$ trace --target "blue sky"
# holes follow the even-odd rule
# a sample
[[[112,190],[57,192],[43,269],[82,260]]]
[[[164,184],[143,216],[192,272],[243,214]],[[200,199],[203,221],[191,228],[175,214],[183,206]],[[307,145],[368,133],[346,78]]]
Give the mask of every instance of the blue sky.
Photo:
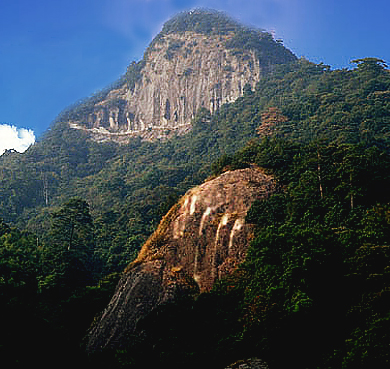
[[[141,59],[145,49],[167,20],[177,12],[198,7],[206,7],[224,11],[243,23],[276,32],[276,37],[283,39],[285,45],[299,57],[303,56],[314,62],[322,62],[334,68],[349,67],[349,60],[369,56],[378,57],[390,63],[390,23],[388,19],[390,12],[390,1],[385,0],[180,0],[0,0],[0,123],[16,127],[15,133],[24,128],[38,137],[46,130],[59,112],[67,106],[114,81],[124,73],[128,64]],[[9,139],[0,132],[0,144]],[[25,129],[20,136],[26,137]]]

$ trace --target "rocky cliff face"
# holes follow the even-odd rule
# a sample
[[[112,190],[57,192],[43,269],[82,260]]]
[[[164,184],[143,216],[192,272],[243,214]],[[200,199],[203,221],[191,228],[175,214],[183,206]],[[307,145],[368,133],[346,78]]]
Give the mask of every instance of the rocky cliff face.
[[[155,39],[147,50],[142,61],[129,67],[126,80],[89,108],[87,113],[69,121],[70,127],[87,131],[98,141],[113,140],[120,142],[126,141],[130,137],[138,136],[150,140],[169,137],[175,134],[185,134],[191,127],[191,122],[198,110],[203,107],[213,113],[223,104],[232,102],[242,95],[245,86],[254,88],[262,75],[270,69],[270,65],[293,60],[293,55],[270,38],[268,33],[258,31],[250,36],[255,38],[254,43],[237,42],[238,27],[232,25],[219,28],[220,16],[200,13],[200,14],[189,13],[181,17],[188,17],[183,21],[188,30],[181,28],[176,31],[163,31]],[[199,27],[203,20],[202,16],[212,23],[207,29]],[[265,57],[260,58],[259,51],[263,43]],[[241,37],[244,41],[248,35],[242,34]]]
[[[146,139],[162,138],[173,133],[185,133],[190,129],[192,120],[199,109],[204,107],[213,114],[222,104],[236,100],[241,95],[246,84],[253,88],[260,78],[262,69],[253,51],[247,49],[243,55],[235,56],[231,50],[225,50],[224,44],[230,36],[210,36],[189,32],[182,34],[169,34],[160,39],[146,57],[140,78],[131,90],[125,83],[121,88],[111,91],[105,99],[94,106],[93,112],[87,116],[87,121],[71,122],[70,127],[89,130],[97,140],[113,139],[119,140],[138,135]]]
[[[119,347],[126,344],[126,338],[135,331],[137,322],[157,306],[174,298],[179,294],[194,294],[210,290],[216,280],[230,273],[244,260],[252,230],[250,225],[245,223],[245,216],[254,200],[268,196],[276,188],[273,179],[256,166],[248,169],[230,171],[191,190],[166,215],[155,232],[144,245],[136,261],[130,265],[119,282],[115,294],[99,321],[90,332],[88,350],[94,351],[110,347]]]

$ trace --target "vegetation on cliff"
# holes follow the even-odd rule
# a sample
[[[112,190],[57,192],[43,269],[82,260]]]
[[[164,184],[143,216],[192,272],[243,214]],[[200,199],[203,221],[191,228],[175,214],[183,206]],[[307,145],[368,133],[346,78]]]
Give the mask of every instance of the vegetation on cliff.
[[[162,31],[155,37],[145,51],[143,59],[137,62],[133,61],[128,67],[124,75],[112,84],[90,96],[77,102],[60,113],[56,120],[58,122],[81,122],[86,125],[89,121],[87,117],[96,113],[95,109],[108,95],[111,91],[125,86],[133,93],[137,82],[141,82],[143,77],[142,73],[152,51],[168,36],[173,35],[181,37],[187,32],[187,37],[191,41],[186,48],[186,57],[194,52],[194,47],[198,41],[192,39],[191,32],[212,37],[220,36],[218,47],[233,51],[234,55],[239,56],[245,61],[248,52],[252,50],[260,64],[262,71],[267,72],[276,64],[288,63],[296,60],[296,56],[279,42],[275,41],[270,33],[244,26],[223,13],[210,10],[199,9],[193,11],[180,13],[164,24]],[[177,51],[185,47],[185,38],[173,39],[169,41],[165,55],[166,60],[173,60]],[[113,104],[126,104],[124,99],[113,100]],[[185,73],[190,74],[196,67],[188,68]],[[145,79],[150,80],[149,76]]]
[[[297,58],[279,42],[275,41],[270,33],[263,30],[249,28],[244,26],[224,13],[216,11],[199,9],[194,11],[180,13],[164,24],[162,31],[151,44],[151,48],[165,35],[173,33],[195,32],[196,33],[210,35],[229,35],[229,38],[225,45],[226,49],[232,49],[237,53],[242,53],[243,50],[254,50],[261,64],[265,67],[269,64],[281,64],[293,61]]]

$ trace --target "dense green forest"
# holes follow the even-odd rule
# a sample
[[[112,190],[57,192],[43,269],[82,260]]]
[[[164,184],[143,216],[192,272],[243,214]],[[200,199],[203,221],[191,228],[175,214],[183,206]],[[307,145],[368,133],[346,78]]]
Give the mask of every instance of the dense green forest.
[[[306,368],[384,368],[389,366],[390,340],[390,263],[390,141],[390,74],[384,62],[373,57],[355,61],[355,68],[331,71],[328,66],[314,64],[303,59],[276,67],[261,79],[255,91],[247,88],[243,97],[223,107],[214,115],[200,110],[190,134],[167,141],[150,143],[134,139],[126,145],[93,143],[79,131],[69,129],[64,123],[56,122],[40,141],[24,154],[7,153],[0,158],[0,215],[5,220],[0,223],[0,305],[3,329],[0,341],[1,358],[18,368],[40,363],[49,365],[60,356],[63,363],[77,361],[85,365],[105,362],[112,367],[147,367],[155,363],[179,367],[197,367],[207,359],[211,367],[221,367],[241,358],[257,356],[268,362],[271,368],[283,368],[289,365]],[[160,308],[142,322],[140,334],[127,349],[93,358],[84,356],[82,340],[93,319],[106,305],[122,270],[134,257],[140,246],[156,226],[160,218],[187,189],[225,170],[245,167],[254,162],[273,174],[280,184],[278,193],[252,206],[247,220],[256,225],[256,231],[245,262],[235,274],[217,284],[211,293],[201,295],[195,300],[185,298]]]

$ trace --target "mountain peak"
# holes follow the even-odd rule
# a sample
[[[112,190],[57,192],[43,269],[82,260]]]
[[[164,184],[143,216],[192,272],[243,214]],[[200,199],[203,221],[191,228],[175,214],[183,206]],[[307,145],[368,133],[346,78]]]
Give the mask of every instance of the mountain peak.
[[[202,8],[198,8],[196,9],[179,13],[164,24],[161,34],[180,33],[190,31],[203,34],[225,34],[243,28],[243,26],[225,13],[220,11]]]
[[[282,64],[296,60],[295,56],[268,33],[258,29],[252,29],[239,24],[224,13],[212,10],[198,9],[180,13],[165,23],[162,30],[154,39],[147,49],[142,60],[129,66],[123,79],[113,88],[97,99],[91,100],[69,112],[65,120],[71,128],[87,131],[96,141],[106,141],[127,142],[130,137],[141,137],[146,140],[164,139],[187,133],[192,127],[191,123],[200,108],[215,113],[223,104],[233,102],[243,94],[246,86],[255,89],[262,76],[269,72],[275,64]]]

